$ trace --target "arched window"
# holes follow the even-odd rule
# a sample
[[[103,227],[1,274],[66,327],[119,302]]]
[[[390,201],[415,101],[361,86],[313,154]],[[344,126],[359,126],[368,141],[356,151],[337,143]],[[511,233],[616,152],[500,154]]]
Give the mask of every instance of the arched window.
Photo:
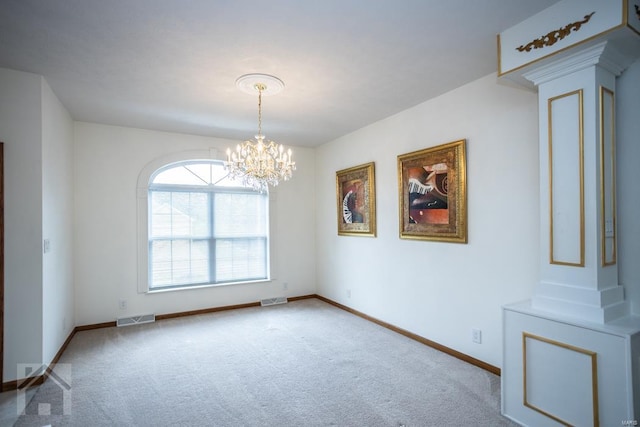
[[[147,192],[147,245],[146,252],[147,264],[146,285],[141,289],[151,291],[198,286],[269,280],[269,201],[267,192],[261,193],[229,179],[220,160],[185,160],[165,165],[155,170],[150,176]]]

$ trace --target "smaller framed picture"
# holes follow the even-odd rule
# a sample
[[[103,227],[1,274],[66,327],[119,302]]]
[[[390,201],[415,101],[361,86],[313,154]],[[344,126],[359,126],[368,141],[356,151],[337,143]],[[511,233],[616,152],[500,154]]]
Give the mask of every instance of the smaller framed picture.
[[[375,177],[374,162],[369,163],[336,172],[337,223],[339,235],[376,237]]]
[[[462,243],[467,243],[466,159],[465,140],[460,140],[398,156],[399,214],[400,238],[406,239],[427,240]]]

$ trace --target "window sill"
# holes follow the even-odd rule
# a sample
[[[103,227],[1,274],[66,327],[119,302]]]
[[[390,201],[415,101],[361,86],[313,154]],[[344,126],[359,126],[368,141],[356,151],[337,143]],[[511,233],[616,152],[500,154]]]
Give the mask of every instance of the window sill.
[[[177,291],[198,289],[205,288],[221,287],[230,286],[250,284],[264,283],[273,281],[271,279],[262,279],[258,280],[247,281],[237,282],[232,282],[213,284],[207,284],[184,286],[155,289],[149,289],[145,292],[148,294],[156,294]]]

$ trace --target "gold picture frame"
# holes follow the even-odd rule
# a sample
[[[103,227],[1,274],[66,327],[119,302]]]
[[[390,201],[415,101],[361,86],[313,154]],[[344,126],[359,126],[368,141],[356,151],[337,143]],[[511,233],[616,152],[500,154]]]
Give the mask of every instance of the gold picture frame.
[[[467,203],[466,180],[466,140],[462,139],[445,144],[405,154],[398,156],[399,220],[400,239],[426,240],[459,243],[467,243]]]
[[[374,162],[361,165],[342,170],[336,172],[336,186],[337,220],[338,235],[376,237],[375,175]]]

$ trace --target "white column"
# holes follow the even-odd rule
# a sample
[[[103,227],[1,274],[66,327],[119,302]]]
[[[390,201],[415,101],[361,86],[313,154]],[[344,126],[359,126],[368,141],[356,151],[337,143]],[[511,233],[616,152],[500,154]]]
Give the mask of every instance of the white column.
[[[615,117],[616,77],[640,55],[640,0],[563,0],[500,34],[499,40],[499,76],[537,88],[539,98],[540,206],[540,279],[531,300],[503,306],[502,413],[523,425],[542,426],[574,425],[599,427],[639,421],[640,407],[640,317],[631,314],[618,278],[616,234],[616,190]]]
[[[616,258],[615,153],[615,79],[628,65],[629,59],[621,55],[609,42],[605,41],[523,74],[539,88],[540,176],[540,214],[541,234],[540,257],[540,281],[532,301],[534,308],[595,322],[602,323],[627,315],[629,308],[625,302],[623,288],[619,285]]]

